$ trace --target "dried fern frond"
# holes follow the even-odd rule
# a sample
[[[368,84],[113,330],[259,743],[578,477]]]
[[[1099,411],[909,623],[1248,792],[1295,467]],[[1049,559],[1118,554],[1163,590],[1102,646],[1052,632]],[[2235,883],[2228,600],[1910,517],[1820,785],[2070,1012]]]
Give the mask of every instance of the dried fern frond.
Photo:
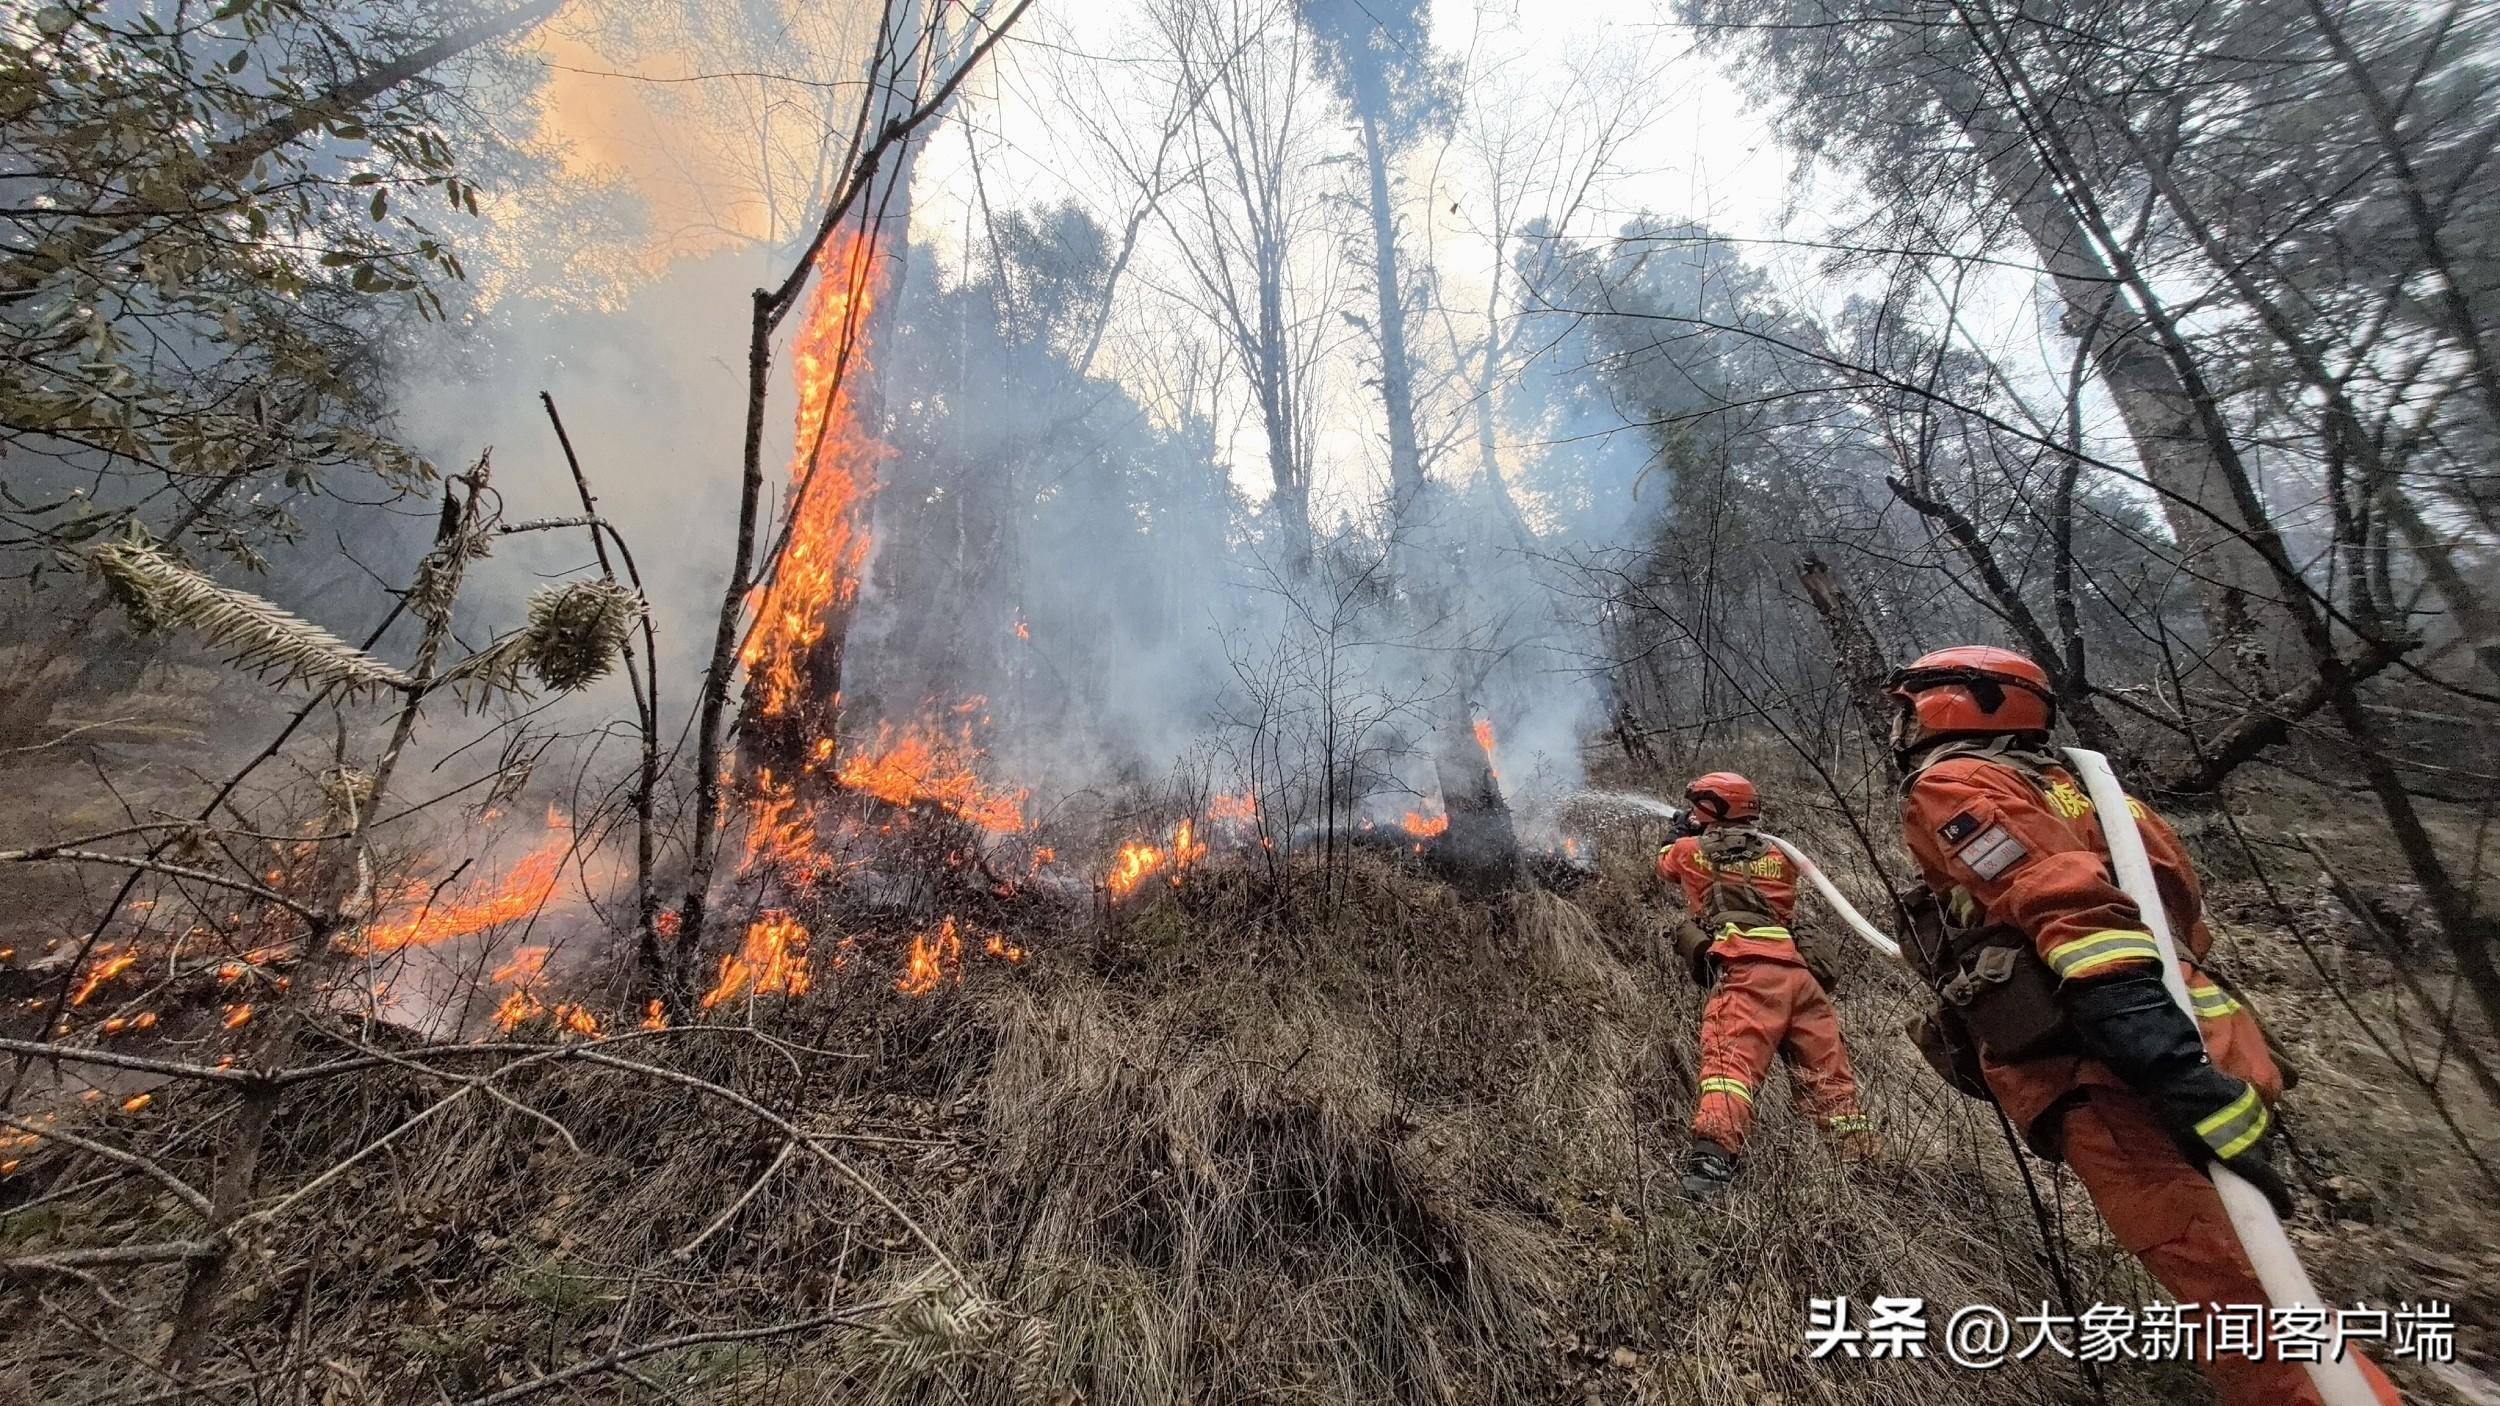
[[[381,689],[408,690],[415,686],[410,675],[257,595],[225,586],[163,555],[152,544],[134,539],[98,547],[89,557],[109,592],[143,632],[193,631],[211,648],[226,650],[229,664],[283,684],[302,682],[360,692]]]
[[[521,673],[529,655],[530,641],[526,629],[502,637],[445,671],[437,683],[452,685],[465,695],[475,689],[490,691],[520,691]]]
[[[447,670],[441,681],[465,688],[520,689],[523,671],[556,692],[573,692],[605,675],[623,651],[630,628],[647,608],[639,594],[607,581],[579,581],[543,588],[530,599],[527,623]]]
[[[562,693],[582,688],[605,675],[625,649],[630,629],[647,609],[640,595],[614,582],[585,580],[544,588],[531,598],[526,634],[529,638],[528,667],[545,686]]]
[[[490,555],[494,534],[490,531],[472,531],[455,537],[428,553],[420,563],[407,598],[410,611],[422,619],[437,624],[449,619],[467,564]]]
[[[944,1362],[973,1352],[984,1346],[995,1305],[969,1292],[952,1277],[928,1274],[906,1288],[903,1299],[877,1324],[870,1341],[897,1367],[913,1373],[924,1372]]]
[[[358,817],[370,806],[374,792],[374,776],[369,772],[340,763],[319,772],[318,781],[325,803],[333,814],[346,818]]]
[[[1049,1399],[1057,1351],[1056,1334],[1050,1319],[1024,1314],[1012,1320],[1013,1327],[1001,1336],[1000,1347],[1005,1358],[1011,1399],[1021,1406],[1034,1406]]]

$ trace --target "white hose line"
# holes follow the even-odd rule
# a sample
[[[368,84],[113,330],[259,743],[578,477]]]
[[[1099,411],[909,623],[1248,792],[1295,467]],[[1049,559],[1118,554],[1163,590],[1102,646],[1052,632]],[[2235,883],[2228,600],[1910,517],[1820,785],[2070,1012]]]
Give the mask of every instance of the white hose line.
[[[1779,849],[1855,933],[1888,959],[1902,960],[1902,951],[1898,944],[1861,914],[1810,858],[1788,841],[1765,833],[1764,838]]]
[[[2095,808],[2119,885],[2134,902],[2162,956],[2164,984],[2172,998],[2194,1023],[2196,1016],[2149,858],[2125,794],[2104,755],[2078,747],[2062,750],[2084,782]],[[2265,1194],[2218,1162],[2207,1168],[2235,1232],[2271,1304],[2279,1308],[2326,1308]],[[2331,1361],[2305,1364],[2327,1406],[2377,1406],[2378,1398],[2354,1360],[2348,1354]]]

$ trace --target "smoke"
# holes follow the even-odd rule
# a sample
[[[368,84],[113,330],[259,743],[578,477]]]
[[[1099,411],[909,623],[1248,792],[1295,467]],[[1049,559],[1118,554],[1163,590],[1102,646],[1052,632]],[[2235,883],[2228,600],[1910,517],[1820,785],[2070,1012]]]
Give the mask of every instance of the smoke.
[[[868,522],[873,543],[843,664],[843,744],[926,717],[975,732],[992,786],[1028,789],[1027,815],[1043,827],[1110,828],[1224,793],[1257,792],[1279,820],[1390,821],[1409,809],[1438,810],[1431,730],[1453,696],[1490,729],[1492,764],[1530,842],[1551,842],[1554,807],[1585,783],[1582,747],[1604,712],[1594,622],[1561,586],[1557,558],[1620,524],[1624,507],[1596,500],[1525,523],[1449,451],[1432,466],[1437,485],[1405,518],[1406,549],[1449,568],[1432,582],[1398,578],[1380,501],[1303,541],[1235,483],[1231,437],[1205,398],[1176,397],[1109,373],[1093,358],[1116,239],[1087,210],[994,208],[986,227],[952,246],[920,240],[887,248],[888,287],[862,376],[886,457]],[[710,646],[735,528],[751,289],[777,280],[787,258],[744,245],[655,264],[619,297],[593,303],[511,278],[512,293],[411,362],[402,399],[406,431],[437,462],[463,462],[490,445],[507,519],[565,516],[581,509],[537,393],[555,399],[603,514],[633,548],[658,628],[664,735],[678,738]],[[570,530],[512,540],[475,570],[482,630],[508,626],[539,579],[588,565],[588,537]],[[793,430],[788,366],[777,368],[763,454],[773,541]],[[550,729],[630,715],[621,679],[545,715]],[[1316,481],[1363,481],[1368,465],[1321,463]],[[1533,423],[1544,408],[1513,402],[1505,416]]]

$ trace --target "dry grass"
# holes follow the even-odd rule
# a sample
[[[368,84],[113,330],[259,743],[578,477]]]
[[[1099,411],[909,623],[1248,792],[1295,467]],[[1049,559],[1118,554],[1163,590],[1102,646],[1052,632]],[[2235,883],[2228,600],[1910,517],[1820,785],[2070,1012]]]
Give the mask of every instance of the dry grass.
[[[801,1320],[834,1304],[894,1301],[869,1321],[786,1338],[687,1347],[549,1392],[541,1401],[1298,1402],[2025,1403],[2092,1399],[2068,1363],[1972,1374],[1930,1364],[1807,1363],[1799,1349],[1808,1296],[1889,1294],[2020,1306],[2056,1296],[2026,1198],[1993,1118],[1938,1087],[1897,1032],[1914,999],[1906,980],[1853,958],[1840,996],[1863,1082],[1891,1149],[1876,1167],[1844,1171],[1789,1114],[1781,1080],[1764,1100],[1760,1144],[1732,1200],[1696,1208],[1674,1191],[1692,1099],[1697,994],[1646,956],[1639,879],[1651,841],[1628,835],[1605,847],[1602,878],[1571,901],[1536,893],[1489,912],[1402,868],[1360,859],[1334,912],[1287,907],[1245,875],[1212,870],[1099,928],[1027,936],[1036,958],[911,1002],[877,982],[829,982],[804,1004],[766,1010],[778,1046],[739,1032],[676,1032],[627,1049],[780,1109],[893,1195],[963,1270],[963,1284],[832,1166],[790,1156],[709,1239],[703,1234],[779,1158],[780,1134],[698,1089],[564,1063],[514,1076],[506,1091],[567,1127],[582,1147],[503,1105],[471,1098],[392,1144],[250,1245],[221,1313],[206,1380],[242,1383],[211,1400],[459,1402],[618,1347],[703,1329]],[[2254,926],[2235,924],[2251,984],[2312,1074],[2296,1113],[2312,1169],[2373,1188],[2375,1225],[2310,1226],[2322,1280],[2339,1299],[2465,1296],[2464,1319],[2489,1313],[2493,1215],[2405,1099],[2389,1097],[2351,1031]],[[0,1344],[0,1396],[97,1403],[147,1395],[122,1352],[145,1352],[174,1277],[156,1270],[17,1286]],[[95,1162],[47,1152],[9,1185],[11,1197],[60,1196],[0,1221],[7,1252],[161,1238],[175,1223],[143,1178],[96,1183]],[[296,1185],[444,1094],[447,1085],[393,1068],[298,1094],[280,1113],[263,1185]],[[132,1144],[203,1185],[228,1098],[167,1090]],[[2151,1291],[2098,1232],[2070,1185],[2043,1181],[2085,1298],[2141,1303]],[[1773,817],[1865,899],[1880,893],[1829,819],[1801,809]],[[2173,1368],[2110,1372],[2111,1402],[2190,1400],[2200,1388]]]

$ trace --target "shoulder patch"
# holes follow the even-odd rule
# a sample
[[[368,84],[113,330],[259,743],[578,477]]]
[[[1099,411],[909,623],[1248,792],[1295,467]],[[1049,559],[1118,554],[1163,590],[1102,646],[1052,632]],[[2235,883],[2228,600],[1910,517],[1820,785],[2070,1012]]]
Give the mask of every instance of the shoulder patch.
[[[2027,850],[2002,824],[1990,827],[1956,851],[1955,857],[1982,881],[1994,881],[2030,857]]]
[[[1956,814],[1937,828],[1937,833],[1949,844],[1958,845],[1978,831],[1980,822],[1971,812],[1964,810]]]

